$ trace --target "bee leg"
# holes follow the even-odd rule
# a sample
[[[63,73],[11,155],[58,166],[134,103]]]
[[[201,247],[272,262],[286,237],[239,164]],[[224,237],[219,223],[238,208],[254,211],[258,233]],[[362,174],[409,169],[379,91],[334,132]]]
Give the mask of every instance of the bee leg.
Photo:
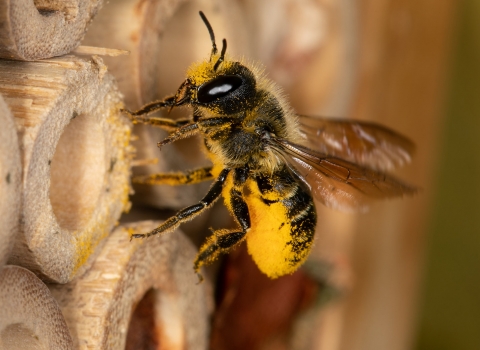
[[[194,271],[198,274],[201,267],[212,263],[223,253],[228,253],[233,247],[242,242],[245,238],[247,231],[223,230],[217,230],[208,238],[206,243],[201,247],[199,252],[194,263]]]
[[[192,121],[188,119],[182,119],[174,120],[166,118],[158,117],[146,117],[140,116],[142,117],[132,117],[131,119],[134,124],[145,124],[154,126],[160,128],[169,132],[172,132]]]
[[[169,118],[156,117],[148,116],[148,114],[152,113],[166,107],[171,107],[175,104],[174,100],[174,96],[173,96],[161,101],[156,101],[148,104],[144,106],[139,110],[134,112],[127,109],[122,109],[121,111],[126,114],[127,114],[134,124],[146,124],[156,126],[163,129],[171,132],[184,125],[189,123],[191,120],[186,118],[177,120],[167,119]]]
[[[247,233],[251,226],[249,213],[247,205],[243,198],[241,191],[234,187],[230,192],[230,205],[227,204],[228,209],[233,213],[237,222],[240,226],[242,230],[228,230],[224,229],[215,231],[207,240],[207,242],[201,247],[194,264],[194,269],[197,274],[201,266],[210,264],[217,259],[221,253],[227,253],[235,246],[245,239]]]
[[[199,132],[199,127],[197,123],[191,122],[190,123],[182,125],[182,126],[176,129],[167,137],[162,141],[157,143],[157,145],[159,148],[165,145],[176,141],[182,139],[190,137]]]
[[[131,238],[146,238],[158,234],[174,231],[182,223],[190,220],[200,214],[215,202],[222,193],[223,186],[230,169],[224,169],[214,183],[204,198],[199,203],[180,210],[175,216],[171,217],[164,222],[157,228],[146,234],[133,234]]]
[[[175,104],[175,96],[172,96],[168,97],[163,100],[159,100],[149,103],[145,105],[140,109],[134,112],[127,109],[122,109],[121,111],[126,113],[132,117],[137,117],[146,115],[154,112],[166,107],[173,107]]]
[[[139,184],[158,185],[180,185],[193,184],[213,179],[212,171],[212,167],[204,167],[189,171],[185,173],[180,172],[174,173],[163,173],[148,175],[134,177],[132,181]]]
[[[200,131],[200,127],[204,129],[209,128],[219,128],[224,125],[232,123],[232,117],[215,117],[203,119],[199,119],[198,115],[194,113],[194,121],[187,123],[182,125],[176,129],[162,141],[157,143],[158,147],[161,147],[165,145],[181,139],[187,138],[195,134]]]

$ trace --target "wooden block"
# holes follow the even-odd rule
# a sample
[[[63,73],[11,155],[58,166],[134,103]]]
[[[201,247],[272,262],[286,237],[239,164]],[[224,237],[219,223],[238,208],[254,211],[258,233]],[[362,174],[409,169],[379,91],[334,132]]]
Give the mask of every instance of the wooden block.
[[[52,296],[46,285],[31,272],[19,266],[8,265],[0,269],[0,348],[5,350],[24,349],[59,349],[66,350],[73,349],[72,337],[57,302]]]
[[[0,57],[5,58],[29,61],[57,56],[68,53],[80,44],[89,23],[95,15],[102,2],[101,0],[0,0]]]
[[[73,335],[76,349],[121,349],[158,348],[199,350],[207,348],[209,331],[209,315],[212,303],[211,288],[207,281],[201,284],[193,271],[193,260],[196,254],[196,250],[191,242],[179,231],[164,236],[143,240],[135,239],[130,242],[130,234],[134,232],[147,232],[158,226],[159,222],[145,221],[117,228],[108,239],[101,252],[90,269],[77,279],[65,285],[50,285],[50,289],[58,301]]]
[[[21,226],[10,262],[28,268],[50,281],[65,283],[73,278],[94,252],[96,247],[109,233],[117,221],[122,211],[129,208],[128,200],[131,150],[129,146],[130,122],[119,114],[121,99],[112,78],[99,58],[84,60],[71,56],[36,62],[0,61],[0,91],[14,115],[19,137],[23,169]]]
[[[18,231],[20,207],[20,200],[21,168],[20,153],[16,129],[12,114],[5,103],[2,96],[0,94],[0,192],[0,268],[5,264],[7,260],[14,242],[14,236]]]

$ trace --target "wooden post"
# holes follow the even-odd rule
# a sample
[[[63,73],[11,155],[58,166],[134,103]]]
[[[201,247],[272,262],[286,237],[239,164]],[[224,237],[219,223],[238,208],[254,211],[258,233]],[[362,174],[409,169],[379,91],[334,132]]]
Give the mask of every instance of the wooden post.
[[[379,349],[400,350],[411,349],[416,322],[420,283],[424,261],[426,232],[432,199],[435,167],[438,154],[439,135],[443,124],[442,112],[447,74],[447,64],[455,10],[455,1],[436,1],[392,0],[388,1],[366,0],[359,3],[359,43],[358,80],[351,116],[355,118],[380,122],[408,136],[415,142],[417,151],[411,164],[401,170],[401,177],[421,188],[415,198],[378,204],[368,214],[359,216],[351,258],[355,281],[346,303],[340,349],[350,350]]]
[[[105,238],[116,223],[122,211],[128,208],[130,152],[129,144],[130,124],[119,112],[121,105],[120,97],[113,80],[100,60],[95,57],[88,61],[71,56],[37,62],[0,61],[0,91],[13,113],[19,135],[23,169],[21,231],[18,235],[10,261],[28,268],[49,280],[62,283],[71,280],[94,252],[97,245]]]
[[[199,350],[207,348],[209,329],[208,317],[212,307],[211,288],[207,281],[198,285],[198,279],[193,270],[193,260],[196,254],[196,250],[189,240],[179,231],[160,237],[154,237],[144,240],[135,239],[130,242],[130,234],[137,232],[145,233],[158,226],[159,222],[146,221],[119,227],[111,235],[90,270],[76,280],[64,285],[50,285],[50,289],[58,301],[73,335],[76,349],[119,349],[158,348]]]
[[[23,60],[33,60],[53,57],[68,53],[78,45],[83,37],[87,26],[96,13],[102,1],[98,0],[66,0],[62,1],[54,0],[0,0],[0,57],[5,58]]]
[[[0,94],[0,192],[0,268],[5,264],[7,260],[14,242],[15,235],[18,231],[20,207],[20,200],[21,168],[20,153],[16,129],[12,114],[5,103],[3,98]]]
[[[68,350],[73,349],[73,342],[67,325],[58,304],[52,296],[46,285],[31,272],[19,266],[5,266],[0,271],[0,348],[4,350],[25,349],[60,349]]]

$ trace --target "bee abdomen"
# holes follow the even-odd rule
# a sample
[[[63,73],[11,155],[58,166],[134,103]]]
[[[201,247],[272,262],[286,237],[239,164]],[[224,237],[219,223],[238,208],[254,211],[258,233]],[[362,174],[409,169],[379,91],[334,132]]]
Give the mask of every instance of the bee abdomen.
[[[303,217],[310,215],[311,211],[315,211],[313,201],[310,195],[303,190],[300,186],[296,186],[296,188],[292,191],[288,197],[281,200],[283,204],[287,209],[287,216],[292,222],[297,221],[301,221]]]
[[[281,170],[271,174],[260,175],[255,178],[256,186],[250,186],[251,194],[247,200],[252,219],[252,229],[247,235],[247,244],[249,251],[260,270],[272,278],[292,273],[306,260],[312,245],[316,226],[316,212],[313,200],[307,189],[303,188],[293,174]]]
[[[304,260],[308,254],[313,241],[317,219],[315,207],[312,197],[299,186],[292,196],[283,200],[282,203],[287,209],[286,215],[290,222],[291,229],[290,232],[291,240],[286,243],[286,244],[291,246],[292,256],[288,259],[292,265],[296,265]]]

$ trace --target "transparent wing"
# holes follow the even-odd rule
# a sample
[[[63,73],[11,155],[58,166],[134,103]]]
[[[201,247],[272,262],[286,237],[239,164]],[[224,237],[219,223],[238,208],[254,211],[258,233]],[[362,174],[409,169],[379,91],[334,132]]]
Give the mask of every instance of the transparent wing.
[[[346,211],[363,210],[367,208],[372,199],[392,198],[415,193],[416,189],[380,171],[374,170],[339,158],[326,155],[288,141],[274,138],[274,149],[282,155],[292,171],[298,175],[309,187],[314,197],[328,207]]]
[[[298,115],[299,125],[302,133],[306,139],[306,144],[317,152],[344,159],[354,163],[374,169],[386,171],[398,167],[410,162],[415,148],[413,143],[407,138],[389,129],[377,124],[350,120],[342,120],[310,117],[306,116]]]

